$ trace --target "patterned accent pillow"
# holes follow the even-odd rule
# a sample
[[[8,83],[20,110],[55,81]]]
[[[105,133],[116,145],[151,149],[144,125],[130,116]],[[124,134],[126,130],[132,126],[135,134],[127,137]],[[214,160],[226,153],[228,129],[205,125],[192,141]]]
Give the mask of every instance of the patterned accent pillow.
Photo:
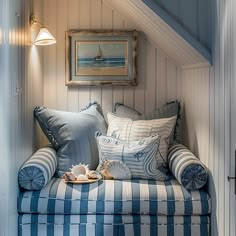
[[[54,174],[56,169],[57,163],[57,159],[56,152],[53,148],[49,147],[45,147],[40,149],[29,158],[23,165],[20,169],[18,173],[18,182],[20,186],[21,187],[28,190],[39,190],[48,183]]]
[[[158,152],[156,156],[157,164],[157,169],[159,170],[159,174],[158,179],[161,180],[166,180],[170,178],[166,174],[168,170],[167,155],[167,151],[170,140],[171,134],[174,128],[176,121],[176,116],[169,118],[150,120],[142,120],[134,121],[131,119],[118,117],[112,113],[108,113],[108,120],[109,124],[107,132],[107,135],[118,138],[127,142],[132,142],[149,137],[150,136],[158,134],[161,136],[160,143],[160,147]]]
[[[171,147],[168,151],[168,155],[169,169],[179,182],[181,184],[187,189],[190,190],[194,190],[202,188],[206,183],[208,178],[207,169],[201,161],[190,151],[184,146],[180,144],[176,144]]]
[[[159,148],[160,136],[158,135],[148,137],[134,142],[128,143],[121,140],[113,137],[104,136],[100,135],[102,136],[97,136],[97,140],[99,152],[100,165],[102,169],[102,167],[106,161],[120,161],[126,164],[130,171],[133,178],[152,179],[159,179],[159,170],[155,168],[157,164],[156,158],[155,158]]]
[[[72,165],[83,163],[88,164],[90,169],[96,169],[99,161],[98,151],[97,146],[96,139],[94,135],[96,131],[105,132],[107,131],[107,126],[105,120],[100,112],[99,105],[95,103],[91,103],[85,110],[76,113],[72,112],[59,111],[55,110],[48,109],[44,107],[35,107],[35,115],[43,131],[53,146],[57,151],[58,160],[57,173],[58,176],[61,176],[70,169]]]
[[[132,108],[124,105],[120,103],[116,103],[114,107],[114,112],[117,116],[125,118],[129,118],[133,120],[147,120],[154,119],[169,118],[175,116],[177,116],[177,120],[174,131],[171,138],[170,143],[178,142],[181,143],[182,141],[182,128],[180,112],[181,110],[180,101],[176,100],[175,100],[165,104],[164,106],[158,109],[148,113],[144,114],[139,113],[139,112]]]

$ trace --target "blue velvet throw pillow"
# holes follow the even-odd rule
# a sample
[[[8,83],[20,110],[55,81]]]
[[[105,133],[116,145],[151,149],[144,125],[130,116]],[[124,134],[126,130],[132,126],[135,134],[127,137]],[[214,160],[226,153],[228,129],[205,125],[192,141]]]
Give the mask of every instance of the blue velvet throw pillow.
[[[170,142],[171,144],[175,142],[181,143],[182,141],[182,133],[181,129],[182,129],[181,119],[180,112],[181,110],[180,101],[176,100],[166,103],[164,106],[153,111],[145,114],[142,114],[134,109],[125,105],[121,103],[116,103],[113,110],[114,110],[114,114],[115,114],[120,117],[127,118],[129,118],[135,121],[136,120],[149,120],[156,119],[169,118],[177,115],[177,119],[175,127],[171,136]]]
[[[206,183],[208,178],[207,168],[204,165],[193,153],[184,146],[180,144],[176,144],[172,146],[171,146],[168,151],[168,158],[169,168],[172,174],[175,176],[179,183],[183,185],[186,189],[190,190],[194,190],[202,188]]]
[[[51,147],[44,147],[40,149],[35,153],[23,164],[18,173],[18,182],[20,186],[21,187],[28,190],[39,190],[49,182],[52,177],[55,173],[57,162],[56,151]]]
[[[106,123],[101,113],[100,106],[96,103],[92,103],[80,112],[75,113],[73,112],[69,112],[54,110],[43,107],[35,107],[35,115],[38,122],[44,133],[53,146],[57,151],[58,162],[57,169],[57,175],[62,176],[65,172],[70,171],[71,166],[81,163],[88,164],[90,169],[96,169],[99,161],[98,151],[97,146],[95,135],[95,131],[106,133],[107,129]]]

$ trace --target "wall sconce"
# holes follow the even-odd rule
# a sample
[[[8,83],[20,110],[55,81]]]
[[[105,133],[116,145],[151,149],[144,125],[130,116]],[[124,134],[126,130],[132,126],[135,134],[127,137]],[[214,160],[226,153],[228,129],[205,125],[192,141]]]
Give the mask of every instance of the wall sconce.
[[[55,44],[56,42],[55,38],[52,35],[44,25],[37,21],[36,20],[35,16],[33,15],[31,15],[30,21],[32,25],[35,24],[39,24],[41,28],[40,29],[40,30],[34,42],[35,45],[45,46],[48,45]]]

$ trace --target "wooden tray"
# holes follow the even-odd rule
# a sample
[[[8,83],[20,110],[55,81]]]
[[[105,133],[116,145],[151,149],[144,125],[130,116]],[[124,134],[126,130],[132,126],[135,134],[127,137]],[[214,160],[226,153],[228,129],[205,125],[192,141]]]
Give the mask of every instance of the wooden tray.
[[[96,182],[102,179],[100,178],[96,179],[94,179],[82,180],[70,181],[66,181],[65,179],[65,183],[82,184],[91,183],[92,183]]]

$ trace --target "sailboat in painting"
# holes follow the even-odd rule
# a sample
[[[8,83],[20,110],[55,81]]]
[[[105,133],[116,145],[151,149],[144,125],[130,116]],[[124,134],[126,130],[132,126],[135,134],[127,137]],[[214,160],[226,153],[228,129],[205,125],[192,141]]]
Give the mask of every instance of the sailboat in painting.
[[[102,51],[100,47],[100,44],[99,46],[98,53],[96,57],[94,57],[94,60],[97,61],[104,61],[104,56]]]

